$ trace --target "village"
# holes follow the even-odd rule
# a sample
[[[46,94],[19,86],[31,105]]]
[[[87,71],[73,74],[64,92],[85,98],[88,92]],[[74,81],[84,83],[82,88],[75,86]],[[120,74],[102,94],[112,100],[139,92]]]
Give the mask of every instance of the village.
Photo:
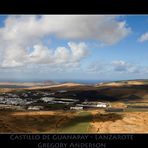
[[[86,101],[80,101],[79,99],[65,98],[58,98],[54,96],[57,93],[64,93],[67,91],[65,90],[59,90],[56,92],[51,92],[37,91],[35,92],[27,91],[16,93],[1,93],[0,96],[0,107],[1,111],[3,109],[28,110],[33,110],[37,111],[42,110],[59,109],[68,110],[77,110],[90,109],[105,108],[109,108],[112,106],[107,102],[89,101],[86,100],[88,99],[83,99]],[[74,93],[73,95],[75,95]]]

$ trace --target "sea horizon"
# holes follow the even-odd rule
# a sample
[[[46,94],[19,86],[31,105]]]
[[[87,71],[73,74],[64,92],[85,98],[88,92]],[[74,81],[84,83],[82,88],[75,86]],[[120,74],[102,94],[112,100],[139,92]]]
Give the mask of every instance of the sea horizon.
[[[5,82],[12,83],[41,83],[50,81],[54,83],[54,82],[57,83],[74,83],[89,84],[94,84],[108,82],[112,82],[123,81],[138,80],[148,80],[146,79],[140,79],[136,78],[138,79],[111,79],[113,80],[109,79],[111,80],[107,79],[105,80],[101,79],[103,80],[99,79],[101,80],[97,79],[91,79],[93,80],[84,79],[51,79],[35,80],[0,80],[1,83]]]

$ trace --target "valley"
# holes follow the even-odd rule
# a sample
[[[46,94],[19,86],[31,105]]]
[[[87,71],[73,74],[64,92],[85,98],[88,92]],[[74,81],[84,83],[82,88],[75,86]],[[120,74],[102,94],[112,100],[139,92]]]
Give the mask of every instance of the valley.
[[[0,133],[13,133],[17,132],[22,133],[70,133],[112,133],[116,132],[123,133],[147,133],[148,129],[148,115],[148,84],[144,82],[137,82],[136,84],[134,80],[134,83],[123,82],[119,82],[109,83],[91,85],[87,84],[67,83],[60,84],[35,86],[10,88],[8,83],[8,88],[0,88],[0,129]],[[118,83],[118,85],[114,84]]]

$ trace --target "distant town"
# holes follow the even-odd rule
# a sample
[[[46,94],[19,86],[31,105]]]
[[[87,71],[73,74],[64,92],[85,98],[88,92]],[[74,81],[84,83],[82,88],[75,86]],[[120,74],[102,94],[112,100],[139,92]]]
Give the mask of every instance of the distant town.
[[[91,132],[104,133],[109,131],[111,133],[118,131],[119,132],[145,132],[148,128],[147,124],[148,118],[147,119],[148,105],[147,97],[148,87],[148,80],[135,80],[133,81],[124,81],[93,84],[89,85],[85,84],[73,83],[50,84],[34,83],[10,83],[6,82],[1,83],[1,87],[0,92],[0,132],[23,132],[27,133],[46,132]]]
[[[88,101],[86,100],[82,102],[81,101],[77,99],[65,98],[58,98],[54,97],[55,93],[64,93],[67,91],[65,90],[58,90],[60,91],[49,93],[51,92],[38,91],[40,92],[35,91],[35,92],[28,91],[11,93],[1,93],[0,98],[0,109],[7,109],[26,110],[50,110],[50,106],[55,106],[55,108],[51,108],[56,110],[56,106],[59,106],[58,109],[71,110],[80,110],[94,108],[105,108],[110,107],[112,106],[108,103],[104,102],[92,101]],[[75,95],[74,93],[73,95]],[[49,105],[49,109],[48,107]]]

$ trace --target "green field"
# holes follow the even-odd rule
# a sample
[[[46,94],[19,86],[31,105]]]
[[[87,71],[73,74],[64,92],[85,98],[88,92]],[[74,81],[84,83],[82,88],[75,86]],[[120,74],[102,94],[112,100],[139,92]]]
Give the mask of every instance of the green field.
[[[81,111],[83,112],[78,113],[78,115],[70,120],[70,121],[67,122],[62,125],[61,126],[59,130],[58,129],[58,133],[84,133],[89,132],[89,130],[90,122],[92,121],[92,117],[91,113],[86,111]]]

